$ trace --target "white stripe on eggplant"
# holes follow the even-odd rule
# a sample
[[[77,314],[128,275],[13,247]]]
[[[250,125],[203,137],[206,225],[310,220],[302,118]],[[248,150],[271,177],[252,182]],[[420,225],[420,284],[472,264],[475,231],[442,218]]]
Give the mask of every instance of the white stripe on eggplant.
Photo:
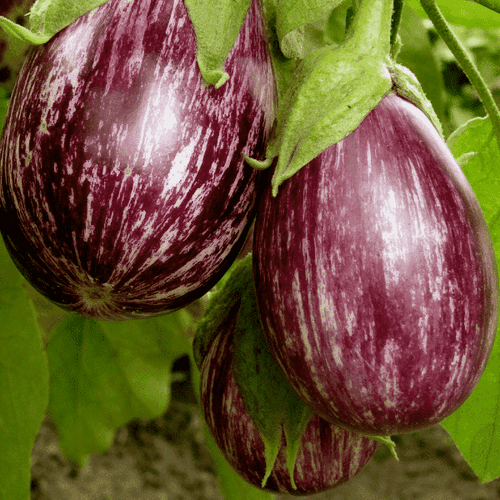
[[[487,362],[495,334],[498,314],[498,277],[492,243],[479,204],[455,160],[424,114],[402,98],[389,94],[353,133],[321,154],[282,185],[276,199],[267,191],[258,210],[254,240],[254,271],[260,312],[268,341],[285,377],[312,409],[327,420],[363,434],[383,435],[410,432],[437,423],[456,409],[474,389]]]
[[[14,92],[0,147],[0,166],[2,170],[1,207],[12,219],[1,228],[6,237],[10,228],[21,227],[21,231],[8,238],[11,254],[17,253],[17,265],[37,289],[65,308],[99,318],[120,319],[159,315],[186,305],[214,285],[235,258],[255,211],[257,173],[243,162],[240,152],[261,158],[275,113],[274,82],[263,25],[254,0],[225,68],[232,78],[220,89],[205,89],[196,62],[194,33],[182,0],[146,0],[140,3],[111,0],[57,34],[48,44],[33,50],[21,72],[18,89]],[[83,309],[78,294],[78,279],[84,289],[104,287],[103,293],[112,303],[110,307]],[[83,214],[81,223],[70,223],[69,215]],[[50,176],[46,169],[45,157],[52,157]],[[75,248],[73,237],[86,243],[83,248]],[[29,249],[28,255],[22,255],[21,248]],[[256,80],[262,87],[255,92]]]

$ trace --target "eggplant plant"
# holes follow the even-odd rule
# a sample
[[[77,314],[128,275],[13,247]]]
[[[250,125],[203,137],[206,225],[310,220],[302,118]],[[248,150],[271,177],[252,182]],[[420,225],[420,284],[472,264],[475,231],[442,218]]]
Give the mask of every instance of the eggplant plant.
[[[109,1],[65,28],[44,45],[31,49],[13,94],[0,143],[0,231],[15,264],[34,288],[60,307],[91,318],[114,320],[151,317],[179,309],[201,296],[217,282],[237,256],[253,219],[258,191],[258,173],[244,163],[241,153],[262,155],[274,116],[275,85],[265,33],[257,1],[253,2],[225,66],[231,80],[218,89],[205,86],[197,65],[195,34],[183,0]]]
[[[494,340],[498,310],[498,276],[492,242],[498,246],[500,202],[500,112],[474,64],[448,26],[434,0],[420,0],[423,8],[478,94],[487,114],[457,126],[464,112],[440,85],[442,72],[430,64],[437,55],[420,20],[399,30],[404,4],[418,5],[418,0],[295,1],[288,0],[36,0],[25,28],[0,16],[0,29],[34,44],[14,89],[0,143],[0,251],[0,331],[4,332],[0,346],[0,491],[11,500],[27,500],[38,478],[30,482],[31,450],[42,421],[49,414],[65,457],[78,466],[111,445],[114,431],[132,419],[150,419],[164,413],[170,399],[173,359],[192,354],[191,375],[223,496],[228,500],[271,500],[274,493],[297,495],[324,491],[354,477],[371,459],[378,441],[393,446],[389,436],[441,423],[481,483],[500,478],[499,454],[500,354]],[[482,28],[500,26],[487,9],[500,11],[499,0],[460,1],[444,11],[452,20]],[[26,281],[65,311],[62,321]],[[11,93],[0,90],[0,122]],[[417,79],[437,90],[426,98]],[[479,53],[480,64],[495,67],[496,61]],[[412,49],[417,32],[422,42]]]
[[[497,326],[498,308],[498,279],[496,261],[489,230],[475,194],[452,154],[426,115],[412,103],[390,92],[350,135],[330,147],[284,183],[274,198],[269,186],[259,207],[254,234],[254,261],[257,296],[263,327],[272,351],[284,375],[306,404],[323,418],[342,427],[367,435],[388,435],[415,431],[442,421],[466,400],[478,383],[492,349]]]

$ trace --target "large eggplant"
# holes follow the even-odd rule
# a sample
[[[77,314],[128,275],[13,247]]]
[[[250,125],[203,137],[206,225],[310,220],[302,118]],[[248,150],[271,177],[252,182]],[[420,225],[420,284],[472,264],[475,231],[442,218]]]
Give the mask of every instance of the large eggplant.
[[[267,190],[258,209],[254,235],[254,270],[261,320],[272,351],[286,378],[306,404],[322,417],[345,428],[369,435],[388,435],[414,431],[435,424],[456,410],[473,391],[485,368],[494,341],[498,312],[498,276],[492,241],[476,196],[446,145],[422,110],[393,93],[385,97],[352,134],[327,149],[282,185],[275,199]]]
[[[258,488],[262,488],[262,482],[266,471],[265,448],[264,442],[255,423],[247,411],[233,373],[233,358],[236,315],[226,321],[211,344],[201,366],[201,406],[205,420],[215,441],[232,467],[248,482]],[[270,475],[263,489],[274,493],[297,495],[311,494],[330,489],[343,483],[359,472],[373,456],[378,446],[378,441],[344,430],[313,414],[302,435],[293,474],[296,488],[292,485],[286,461],[286,441],[284,432],[279,453]]]
[[[201,296],[219,280],[238,254],[253,219],[258,191],[258,174],[242,160],[241,153],[262,157],[274,117],[275,87],[265,31],[257,1],[253,1],[225,67],[231,79],[218,89],[204,85],[196,61],[196,39],[183,0],[112,0],[76,20],[43,46],[33,49],[23,67],[12,98],[0,146],[0,229],[9,253],[28,281],[41,293],[61,307],[84,316],[113,320],[150,317],[174,311]]]

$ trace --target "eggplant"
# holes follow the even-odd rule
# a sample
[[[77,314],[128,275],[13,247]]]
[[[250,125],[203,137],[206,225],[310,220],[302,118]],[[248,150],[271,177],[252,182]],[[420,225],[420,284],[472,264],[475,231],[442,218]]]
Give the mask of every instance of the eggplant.
[[[421,110],[397,94],[389,94],[369,113],[356,130],[321,153],[282,185],[274,199],[269,185],[259,205],[254,232],[254,273],[261,321],[272,352],[285,377],[303,401],[321,417],[344,428],[367,435],[390,435],[411,432],[436,424],[456,410],[472,392],[483,373],[494,342],[498,316],[498,275],[493,247],[487,224],[472,188],[438,132]]]
[[[200,402],[204,419],[213,438],[229,463],[241,477],[257,488],[274,493],[297,495],[311,494],[331,489],[345,482],[359,472],[373,456],[378,446],[378,442],[370,438],[344,430],[315,415],[309,420],[302,435],[293,473],[295,485],[292,485],[286,461],[286,439],[283,432],[280,450],[273,468],[264,486],[262,482],[266,472],[265,445],[257,427],[247,411],[233,373],[233,358],[236,315],[224,322],[219,333],[211,343],[209,349],[202,362],[200,373]]]
[[[13,261],[31,285],[54,303],[67,310],[87,317],[105,320],[139,319],[161,315],[183,307],[200,297],[218,281],[238,255],[254,217],[259,190],[258,173],[245,164],[241,154],[263,156],[275,113],[275,86],[266,34],[257,0],[252,2],[238,37],[228,57],[225,69],[231,78],[218,89],[205,86],[196,63],[196,38],[183,0],[111,0],[74,21],[43,46],[31,50],[22,70],[11,101],[0,145],[0,230]]]

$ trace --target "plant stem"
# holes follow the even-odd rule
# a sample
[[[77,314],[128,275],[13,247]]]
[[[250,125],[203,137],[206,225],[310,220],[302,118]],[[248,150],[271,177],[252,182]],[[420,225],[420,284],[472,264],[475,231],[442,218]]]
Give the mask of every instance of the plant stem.
[[[393,8],[393,0],[360,0],[346,38],[351,38],[350,43],[354,52],[363,53],[385,54],[389,54],[390,48],[390,40],[391,24]]]
[[[403,0],[394,0],[394,8],[392,18],[391,33],[391,37],[390,42],[392,46],[396,40],[398,34],[401,21],[403,5]]]
[[[498,0],[467,0],[472,2],[477,3],[498,13],[500,13],[500,1]]]
[[[435,0],[420,0],[422,6],[428,16],[433,23],[437,31],[455,57],[467,77],[478,93],[484,107],[489,115],[492,122],[493,129],[496,135],[498,144],[500,150],[500,113],[491,93],[484,81],[476,66],[467,53],[461,43],[453,32],[437,5]]]
[[[346,13],[346,28],[345,26],[346,33],[347,33],[351,24],[352,20],[354,16],[354,10],[352,6],[349,6]]]

